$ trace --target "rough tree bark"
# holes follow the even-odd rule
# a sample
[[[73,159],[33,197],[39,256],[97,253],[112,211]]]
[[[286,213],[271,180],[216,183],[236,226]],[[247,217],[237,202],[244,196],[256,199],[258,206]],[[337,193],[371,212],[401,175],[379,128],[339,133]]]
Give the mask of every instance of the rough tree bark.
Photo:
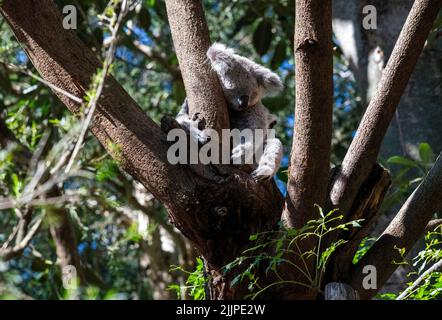
[[[369,53],[378,46],[384,51],[384,62],[388,61],[397,38],[415,0],[356,0],[352,1],[342,0],[335,0],[333,4],[333,25],[334,33],[355,77],[359,93],[361,97],[361,109],[365,110],[370,94],[376,87],[381,78],[373,77],[373,72],[379,72],[378,65],[374,64]],[[440,90],[442,75],[442,37],[435,31],[430,35],[397,108],[381,146],[380,155],[384,160],[394,155],[403,155],[419,159],[418,145],[422,142],[428,142],[437,153],[442,147],[442,131],[433,129],[442,127],[442,113],[440,107],[442,103],[442,95]],[[383,216],[375,222],[371,229],[371,236],[379,236],[399,209],[400,203],[393,208],[383,212]],[[404,275],[407,271],[399,267],[386,283],[381,291],[390,292],[401,290],[404,285]],[[369,5],[374,6],[377,16],[375,29],[365,29],[363,22],[368,16],[362,10]],[[418,243],[409,254],[414,255],[420,248]]]
[[[296,13],[294,43],[296,73],[296,99],[294,133],[284,211],[282,215],[285,225],[289,228],[300,228],[305,225],[307,221],[316,219],[320,216],[315,205],[323,207],[326,200],[329,175],[332,126],[333,85],[332,12],[331,0],[302,0],[296,2],[295,9]],[[293,297],[299,299],[316,297],[317,292],[300,287],[295,290]],[[301,251],[306,252],[313,249],[315,245],[315,238],[311,237],[297,244]],[[300,273],[291,273],[283,275],[293,281],[308,283],[307,279]],[[309,270],[314,270],[314,259],[306,260]],[[302,260],[295,258],[294,263],[302,267]]]
[[[361,241],[366,237],[370,235],[371,228],[378,218],[380,213],[380,208],[387,192],[391,184],[391,180],[390,173],[381,166],[376,164],[367,179],[362,185],[356,197],[347,220],[352,221],[363,219],[361,223],[362,228],[354,228],[349,231],[341,233],[339,237],[348,241],[344,246],[338,248],[328,267],[328,276],[325,281],[336,281],[344,279],[352,266],[352,262],[355,254],[359,247]]]
[[[288,184],[287,189],[288,193],[283,217],[289,227],[300,228],[309,220],[317,216],[317,210],[314,206],[315,204],[323,206],[326,199],[327,187],[329,175],[332,122],[333,84],[333,54],[332,45],[331,0],[302,0],[296,2],[295,50],[296,80],[296,99],[294,135]]]
[[[394,48],[376,92],[368,107],[360,124],[355,138],[352,143],[337,174],[332,178],[329,204],[329,208],[335,207],[339,208],[341,213],[351,218],[356,195],[372,170],[378,156],[381,145],[412,72],[423,49],[426,40],[436,17],[442,5],[442,1],[417,0],[414,4]],[[345,281],[339,275],[345,277],[348,271],[349,263],[344,263],[346,252],[348,245],[340,249],[342,256],[337,256],[334,262],[336,269],[327,271],[334,273],[334,279],[338,281]],[[331,244],[337,238],[338,234],[334,233],[326,241]],[[366,230],[374,221],[369,220],[364,222]],[[389,272],[386,270],[378,270],[379,273]]]

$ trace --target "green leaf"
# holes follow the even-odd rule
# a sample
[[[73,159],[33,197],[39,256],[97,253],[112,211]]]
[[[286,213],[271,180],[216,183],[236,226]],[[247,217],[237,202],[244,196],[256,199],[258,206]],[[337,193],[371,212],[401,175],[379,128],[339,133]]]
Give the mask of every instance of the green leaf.
[[[355,220],[348,223],[353,227],[355,227],[360,228],[361,226],[361,224],[359,222],[362,220]]]
[[[382,300],[395,300],[397,297],[397,295],[393,293],[386,293],[384,294],[379,294],[375,297]]]
[[[177,299],[180,299],[181,297],[181,287],[179,285],[175,284],[172,284],[168,286],[168,290],[170,290],[175,291],[175,292],[177,295]]]
[[[112,179],[116,177],[119,173],[119,171],[117,163],[113,160],[104,160],[97,169],[96,177],[99,182],[102,182],[107,179],[111,180]]]
[[[124,238],[128,241],[132,241],[136,243],[140,242],[142,240],[142,236],[138,231],[138,223],[134,222],[135,223],[132,223],[126,231],[125,233],[125,237]]]
[[[253,44],[258,54],[262,56],[263,55],[269,50],[271,42],[271,34],[272,24],[267,20],[265,19],[260,22],[253,35]]]
[[[197,270],[202,271],[203,271],[204,267],[204,263],[202,259],[200,257],[196,257],[197,265]]]
[[[430,145],[427,143],[421,143],[419,146],[419,155],[421,160],[425,163],[429,163],[433,162],[434,158],[434,154],[432,149]]]
[[[13,195],[17,197],[20,195],[20,191],[22,186],[22,182],[19,179],[17,175],[18,174],[13,173],[11,176],[12,182],[12,189]]]
[[[388,163],[393,164],[403,165],[409,167],[414,167],[417,165],[416,161],[400,156],[392,156],[394,157],[390,157],[387,161]]]
[[[251,241],[254,241],[258,239],[258,235],[256,234],[252,235],[249,237],[250,242]]]
[[[154,7],[155,5],[156,0],[145,0],[145,4],[149,7]]]
[[[241,278],[242,274],[237,275],[232,281],[231,280],[230,286],[233,287],[238,283],[239,283],[239,281]]]
[[[322,209],[319,205],[315,204],[314,206],[317,208],[319,213],[322,218],[324,218],[325,217]]]

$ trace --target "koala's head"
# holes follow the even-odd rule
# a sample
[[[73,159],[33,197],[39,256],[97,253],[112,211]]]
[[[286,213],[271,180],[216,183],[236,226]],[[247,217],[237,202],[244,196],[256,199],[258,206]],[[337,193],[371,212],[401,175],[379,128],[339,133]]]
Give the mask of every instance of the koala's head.
[[[216,71],[222,86],[225,97],[231,109],[238,111],[242,111],[254,106],[262,99],[262,97],[276,94],[283,89],[283,85],[278,75],[266,68],[244,57],[235,54],[234,50],[227,47],[219,43],[215,43],[208,49],[207,54],[213,69]]]

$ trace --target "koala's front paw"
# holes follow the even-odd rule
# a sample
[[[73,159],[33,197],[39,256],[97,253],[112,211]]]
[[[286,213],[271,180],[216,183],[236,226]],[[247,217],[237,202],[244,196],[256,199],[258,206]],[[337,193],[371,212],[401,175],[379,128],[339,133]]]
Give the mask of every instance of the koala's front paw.
[[[265,166],[260,166],[255,170],[251,173],[251,177],[256,181],[259,181],[271,179],[274,175],[275,174],[274,169],[271,168],[271,167],[264,165]]]
[[[252,164],[253,162],[253,144],[249,142],[245,142],[247,143],[240,144],[233,148],[232,151],[231,159],[233,164]]]
[[[232,149],[232,152],[231,159],[234,164],[238,164],[241,163],[241,160],[245,153],[245,151],[243,145],[239,145]]]
[[[204,144],[210,141],[211,139],[211,137],[203,131],[199,131],[198,137],[198,141],[202,144]]]
[[[198,141],[199,143],[204,144],[210,141],[210,136],[203,131],[196,128],[191,128],[190,133],[191,136],[194,141]]]

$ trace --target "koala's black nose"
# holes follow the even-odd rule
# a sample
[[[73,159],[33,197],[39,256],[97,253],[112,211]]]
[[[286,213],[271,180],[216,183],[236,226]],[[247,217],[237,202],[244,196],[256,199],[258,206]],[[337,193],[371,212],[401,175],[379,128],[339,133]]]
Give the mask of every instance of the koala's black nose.
[[[248,107],[249,100],[249,96],[247,95],[242,95],[238,98],[238,102],[239,106],[241,109],[244,108]]]

